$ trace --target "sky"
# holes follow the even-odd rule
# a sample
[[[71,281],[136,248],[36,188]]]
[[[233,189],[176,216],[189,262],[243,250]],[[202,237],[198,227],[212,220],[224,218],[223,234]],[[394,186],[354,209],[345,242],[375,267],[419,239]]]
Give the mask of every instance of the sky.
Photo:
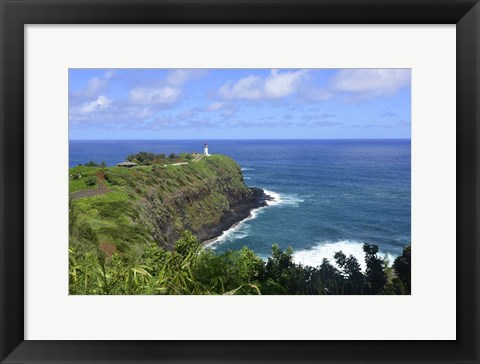
[[[115,139],[349,139],[375,138],[411,138],[411,69],[69,69],[69,132],[71,140]]]

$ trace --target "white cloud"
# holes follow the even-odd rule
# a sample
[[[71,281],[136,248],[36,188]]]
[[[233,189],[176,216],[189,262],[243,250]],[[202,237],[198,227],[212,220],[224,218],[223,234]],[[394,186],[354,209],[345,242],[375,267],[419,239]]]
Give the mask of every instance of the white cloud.
[[[259,76],[251,75],[245,77],[233,83],[228,83],[222,86],[219,91],[220,96],[225,99],[244,99],[248,100],[271,99],[278,99],[292,94],[296,92],[301,82],[305,77],[308,71],[304,70],[280,72],[279,70],[272,70],[268,76],[263,78]]]
[[[111,69],[107,70],[106,70],[104,74],[104,78],[109,79],[113,77],[115,73],[115,71]]]
[[[184,84],[191,79],[201,77],[206,74],[206,70],[196,69],[177,69],[169,72],[166,78],[167,84],[175,86],[180,86]]]
[[[242,78],[233,84],[228,83],[221,87],[219,93],[222,98],[229,99],[243,99],[254,100],[262,98],[262,80],[259,76],[250,75],[249,76]]]
[[[119,102],[112,102],[106,107],[100,108],[98,107],[91,112],[83,112],[81,107],[71,109],[69,113],[69,120],[70,126],[77,128],[85,128],[94,127],[109,128],[136,127],[145,123],[155,115],[156,110],[150,106],[134,104],[130,104]]]
[[[215,103],[211,103],[207,108],[208,111],[217,111],[221,109],[225,106],[225,103],[221,102],[213,102]]]
[[[175,102],[180,94],[180,89],[168,86],[163,87],[155,88],[140,87],[132,89],[129,94],[129,97],[132,102],[140,104],[162,104],[171,103]]]
[[[94,95],[99,91],[103,90],[105,86],[106,82],[98,77],[93,77],[95,78],[90,79],[86,87],[83,91],[84,96],[90,96]]]
[[[337,72],[332,81],[331,86],[334,91],[341,92],[347,92],[361,94],[361,98],[368,98],[378,96],[386,96],[395,94],[399,90],[404,87],[410,85],[411,75],[410,69],[345,69]]]
[[[97,110],[106,108],[111,104],[111,100],[110,100],[106,97],[102,95],[101,95],[94,101],[85,103],[81,108],[80,111],[83,113],[90,113]]]
[[[294,93],[297,89],[301,81],[305,76],[307,71],[303,70],[291,72],[287,72],[281,73],[277,70],[272,70],[270,75],[266,80],[264,85],[265,93],[269,98],[281,98]]]
[[[177,69],[179,70],[170,71],[167,77],[167,83],[177,86],[184,84],[188,79],[189,78],[189,74],[188,70]]]
[[[238,109],[238,105],[232,102],[213,102],[207,106],[206,111],[211,112],[221,112],[221,114],[225,117],[231,117],[235,115],[237,113]]]
[[[167,104],[172,103],[178,100],[178,98],[182,92],[182,85],[189,81],[189,80],[203,76],[206,72],[205,70],[189,69],[176,69],[168,72],[166,78],[158,82],[156,86],[140,87],[133,88],[129,93],[129,100],[134,103],[139,104]]]
[[[98,95],[99,93],[103,92],[107,89],[109,85],[109,81],[114,75],[114,70],[107,70],[102,76],[98,77],[94,77],[90,79],[84,89],[75,94],[84,98],[91,98]]]

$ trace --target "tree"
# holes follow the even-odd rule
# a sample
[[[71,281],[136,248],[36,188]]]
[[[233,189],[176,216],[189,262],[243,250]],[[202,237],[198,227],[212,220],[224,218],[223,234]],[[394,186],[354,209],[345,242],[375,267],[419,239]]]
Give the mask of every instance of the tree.
[[[366,272],[365,277],[368,288],[369,294],[374,294],[372,295],[380,294],[383,288],[387,282],[387,276],[384,267],[383,260],[377,256],[378,250],[378,245],[363,244],[363,251],[365,252]]]
[[[342,251],[338,251],[340,252],[335,253],[334,257],[338,266],[342,269],[342,273],[347,280],[344,294],[363,294],[364,285],[364,281],[365,277],[361,271],[361,267],[356,258],[351,254],[348,258]]]
[[[165,264],[167,253],[166,251],[160,248],[155,244],[150,244],[145,250],[142,255],[142,262],[149,268],[149,272],[153,274],[154,270],[158,269]]]
[[[94,186],[96,183],[96,177],[92,176],[89,177],[85,180],[85,184],[88,186]]]
[[[405,288],[406,294],[410,294],[411,290],[411,247],[412,246],[408,245],[403,248],[403,252],[401,256],[397,257],[394,262],[393,265],[396,275]]]
[[[89,161],[86,165],[86,166],[91,167],[98,167],[98,164],[92,161]]]
[[[328,261],[328,259],[324,258],[319,268],[319,280],[320,280],[317,284],[320,290],[320,294],[335,295],[342,294],[345,280],[338,270]]]
[[[195,236],[189,231],[184,231],[180,239],[177,240],[174,245],[174,251],[184,257],[190,253],[197,251],[200,246],[200,244]]]
[[[275,279],[273,280],[278,281],[282,279],[282,273],[289,269],[294,265],[293,260],[293,251],[290,247],[283,251],[279,248],[277,244],[272,244],[272,256],[268,259],[265,272],[267,279],[270,278]]]
[[[305,294],[310,278],[309,276],[310,272],[306,270],[300,265],[295,264],[293,260],[293,250],[290,246],[283,252],[276,243],[272,247],[272,257],[269,258],[265,268],[265,272],[262,278],[267,281],[269,280],[273,281],[282,286],[287,290],[288,294]]]
[[[151,165],[155,160],[159,158],[160,155],[154,153],[142,151],[141,152],[134,154],[128,155],[125,160],[143,165]]]
[[[239,252],[236,264],[238,273],[244,281],[249,282],[249,283],[259,278],[263,272],[265,264],[262,259],[257,256],[254,252],[246,247],[243,247]]]

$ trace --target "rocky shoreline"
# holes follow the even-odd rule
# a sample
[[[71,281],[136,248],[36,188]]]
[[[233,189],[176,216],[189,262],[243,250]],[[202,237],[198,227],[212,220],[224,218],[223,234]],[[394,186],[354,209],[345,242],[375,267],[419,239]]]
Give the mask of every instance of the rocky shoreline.
[[[266,194],[264,190],[256,187],[249,188],[253,193],[252,198],[234,206],[226,213],[222,217],[219,224],[210,228],[206,229],[200,234],[199,238],[202,244],[208,244],[220,236],[225,232],[250,216],[252,211],[259,208],[264,207],[268,205],[267,201],[271,201],[272,197]]]

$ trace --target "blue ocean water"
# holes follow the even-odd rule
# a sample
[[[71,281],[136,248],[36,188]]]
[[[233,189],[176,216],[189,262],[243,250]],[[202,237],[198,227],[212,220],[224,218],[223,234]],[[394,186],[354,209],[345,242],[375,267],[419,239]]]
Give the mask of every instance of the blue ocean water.
[[[410,140],[209,140],[210,153],[226,154],[236,160],[242,168],[246,184],[264,189],[276,199],[267,207],[254,211],[251,217],[226,232],[209,246],[219,252],[247,246],[263,257],[269,257],[272,243],[277,243],[282,249],[290,246],[294,249],[296,260],[305,264],[318,265],[324,257],[332,258],[334,252],[340,250],[358,257],[362,263],[362,243],[366,242],[378,245],[382,254],[387,254],[392,259],[402,253],[402,247],[411,241],[411,145]],[[202,152],[203,141],[124,140],[120,141],[70,141],[70,167],[92,160],[98,162],[104,160],[109,166],[123,161],[128,154],[144,151],[159,153]]]

